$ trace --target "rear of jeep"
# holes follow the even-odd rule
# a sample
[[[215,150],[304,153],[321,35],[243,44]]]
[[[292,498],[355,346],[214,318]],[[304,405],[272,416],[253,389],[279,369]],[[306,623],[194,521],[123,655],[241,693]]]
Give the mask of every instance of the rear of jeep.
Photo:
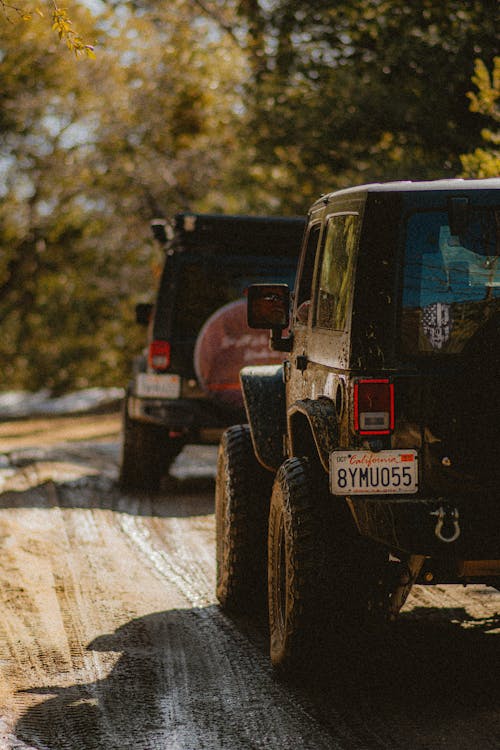
[[[257,463],[275,479],[261,482],[262,493],[268,491],[267,550],[260,548],[260,555],[266,557],[271,657],[274,664],[289,668],[315,649],[320,632],[334,630],[362,634],[396,616],[414,583],[484,583],[500,587],[498,419],[500,284],[499,254],[500,180],[380,184],[331,194],[312,206],[296,282],[290,337],[274,327],[272,341],[290,354],[281,368],[248,368],[242,372],[250,436]],[[231,562],[231,536],[221,520],[218,547],[218,596],[223,606],[242,608],[263,581],[238,583],[237,554]],[[227,436],[223,439],[216,499],[227,517],[242,502],[223,476],[239,474],[231,465]],[[267,323],[259,314],[255,303],[271,289],[257,285],[249,293],[249,317],[259,328]],[[262,534],[263,521],[252,521],[253,549],[257,549],[256,534]],[[273,403],[276,407],[271,425],[267,415]],[[262,574],[263,563],[253,569]]]
[[[394,281],[383,282],[378,292],[386,301],[383,315],[368,302],[373,281],[368,263],[363,269],[363,237],[360,244],[357,285],[354,291],[351,362],[354,369],[349,382],[351,408],[348,449],[356,448],[358,452],[334,451],[330,458],[330,489],[338,498],[346,495],[361,535],[382,543],[407,565],[406,577],[424,583],[482,582],[500,585],[499,426],[499,380],[500,266],[500,185],[498,181],[435,183],[383,197],[393,216],[399,216],[398,236],[384,243],[387,249],[394,248],[394,257],[386,256]],[[377,315],[380,323],[374,338],[372,326]],[[366,212],[378,196],[368,196]],[[372,343],[367,351],[368,336]]]
[[[137,308],[137,321],[147,328],[145,351],[136,360],[124,404],[120,484],[125,489],[157,489],[172,462],[186,443],[215,443],[226,425],[241,420],[244,412],[237,371],[246,363],[281,360],[268,348],[266,335],[249,329],[246,323],[245,289],[256,277],[269,282],[284,275],[293,282],[305,220],[300,217],[233,216],[185,213],[176,216],[168,238],[159,222],[153,228],[166,254],[154,304],[140,304]]]

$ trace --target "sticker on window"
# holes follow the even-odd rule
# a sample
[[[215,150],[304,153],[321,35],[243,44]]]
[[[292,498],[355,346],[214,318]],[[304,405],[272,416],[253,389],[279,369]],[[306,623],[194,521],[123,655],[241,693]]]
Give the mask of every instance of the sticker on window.
[[[450,337],[452,326],[450,305],[438,302],[424,307],[422,311],[422,324],[424,333],[434,349],[441,349],[446,343]]]

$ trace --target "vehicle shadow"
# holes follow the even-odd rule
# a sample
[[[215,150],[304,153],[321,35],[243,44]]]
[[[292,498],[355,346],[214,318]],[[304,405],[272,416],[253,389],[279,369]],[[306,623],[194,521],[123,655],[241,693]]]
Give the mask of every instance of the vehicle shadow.
[[[117,750],[176,746],[182,748],[196,747],[197,731],[208,732],[210,728],[203,726],[206,714],[202,711],[190,716],[190,693],[201,696],[205,692],[215,692],[209,672],[201,681],[197,676],[206,672],[201,640],[195,631],[199,626],[200,615],[198,610],[174,611],[156,613],[130,621],[112,633],[99,636],[87,645],[88,652],[120,652],[120,656],[111,671],[103,678],[67,686],[47,685],[24,691],[50,697],[25,712],[16,725],[16,736],[28,744],[55,750]],[[177,742],[184,732],[190,733],[193,744]],[[207,712],[207,723],[212,722],[213,712]],[[170,746],[169,738],[175,740]]]
[[[129,750],[171,748],[178,750],[247,750],[255,745],[248,743],[248,733],[254,731],[251,715],[258,691],[248,691],[248,649],[254,652],[251,646],[243,647],[243,656],[229,652],[228,644],[234,644],[235,630],[216,606],[157,612],[130,621],[111,633],[98,636],[87,645],[87,650],[95,655],[86,661],[87,670],[79,670],[80,674],[98,674],[104,670],[99,652],[116,652],[120,655],[106,676],[90,682],[81,682],[63,686],[47,684],[20,692],[48,698],[24,711],[15,728],[16,737],[29,745],[51,750]],[[279,750],[280,746],[272,743],[268,750]]]
[[[325,636],[319,655],[298,678],[291,678],[287,683],[311,704],[311,710],[318,719],[330,725],[333,706],[361,736],[365,727],[376,728],[383,748],[456,750],[460,748],[479,750],[484,747],[479,736],[473,740],[484,720],[484,736],[496,735],[498,742],[491,744],[491,748],[500,746],[500,718],[497,711],[500,701],[500,682],[498,678],[498,655],[500,647],[500,613],[488,618],[471,617],[464,608],[418,608],[401,616],[393,631],[362,646],[356,638],[339,641]],[[262,639],[258,631],[257,641]]]
[[[297,732],[295,747],[353,750],[414,750],[472,748],[479,750],[485,745],[469,741],[485,720],[484,732],[496,732],[500,694],[498,675],[499,634],[490,632],[500,626],[500,617],[478,620],[457,609],[435,611],[436,620],[429,623],[429,610],[403,618],[391,641],[374,651],[350,653],[324,650],[312,668],[293,679],[279,678],[268,666],[262,626],[239,620],[233,629],[216,606],[204,608],[153,613],[128,622],[112,633],[99,636],[87,645],[88,652],[116,652],[121,655],[105,677],[68,686],[46,685],[25,692],[50,697],[27,710],[16,724],[16,736],[28,744],[52,750],[132,750],[174,747],[178,750],[240,750],[265,746],[269,750],[282,750],[283,712],[290,708],[289,718],[301,713],[301,722],[290,730]],[[93,672],[99,674],[99,657],[95,655]]]

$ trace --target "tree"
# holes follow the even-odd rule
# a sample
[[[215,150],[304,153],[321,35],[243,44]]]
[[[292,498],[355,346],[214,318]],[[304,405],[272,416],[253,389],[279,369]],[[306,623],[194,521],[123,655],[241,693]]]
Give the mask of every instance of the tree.
[[[239,13],[245,20],[253,76],[247,88],[247,123],[250,136],[248,164],[257,182],[263,185],[271,178],[276,179],[276,199],[289,210],[291,201],[301,211],[309,199],[328,189],[372,180],[433,178],[456,175],[460,168],[459,155],[473,144],[480,144],[480,129],[473,113],[468,110],[466,94],[469,88],[474,58],[480,55],[488,64],[497,48],[496,1],[486,0],[482,4],[453,0],[433,4],[430,0],[354,0],[332,3],[325,0],[277,0],[263,3],[256,0],[239,0]]]
[[[476,149],[471,153],[461,156],[464,177],[470,177],[483,178],[500,176],[500,132],[497,127],[500,122],[500,111],[499,107],[500,95],[500,57],[495,57],[491,76],[485,63],[479,59],[475,61],[475,71],[472,80],[478,91],[468,94],[471,103],[470,107],[471,111],[482,115],[491,121],[497,128],[496,132],[488,128],[484,128],[481,133],[485,145]]]
[[[170,214],[199,202],[220,203],[220,168],[233,151],[232,130],[223,126],[232,118],[238,97],[234,90],[241,74],[241,65],[216,28],[202,19],[181,14],[179,6],[171,3],[167,9],[146,15],[124,8],[95,17],[82,8],[74,18],[85,37],[100,39],[106,34],[106,43],[96,60],[75,66],[41,19],[18,27],[6,24],[0,28],[0,48],[3,58],[0,79],[1,184],[0,231],[0,312],[3,320],[0,354],[4,383],[34,389],[45,386],[58,391],[90,384],[124,384],[130,371],[129,360],[139,349],[141,336],[133,324],[134,300],[152,290],[157,253],[149,237],[149,220],[159,213]]]
[[[467,100],[474,59],[479,57],[489,71],[496,49],[496,1],[430,0],[204,0],[135,0],[131,3],[115,1],[98,13],[79,3],[71,12],[79,36],[98,48],[97,59],[74,62],[43,19],[34,13],[30,23],[0,25],[0,196],[0,312],[3,322],[0,357],[4,379],[12,385],[61,389],[90,384],[124,384],[131,357],[141,344],[132,324],[133,303],[152,287],[157,252],[149,238],[148,221],[159,213],[171,215],[180,209],[265,213],[305,213],[311,202],[326,190],[367,181],[452,176],[460,170],[460,154],[468,153],[462,169],[473,170],[471,159],[481,157],[481,170],[490,169],[478,148],[495,155],[496,141],[482,139],[480,117],[491,90],[498,90],[496,66],[490,84],[476,68],[477,99]]]
[[[52,23],[52,30],[57,33],[60,40],[64,42],[67,48],[77,56],[83,54],[90,58],[94,58],[94,47],[90,44],[86,43],[75,28],[66,8],[60,8],[54,0],[50,0],[48,4],[49,15]],[[34,12],[29,6],[23,7],[17,4],[15,5],[4,0],[0,0],[0,8],[3,12],[5,19],[12,23],[16,20],[27,22],[32,20],[34,13],[43,19],[44,13],[39,4]]]

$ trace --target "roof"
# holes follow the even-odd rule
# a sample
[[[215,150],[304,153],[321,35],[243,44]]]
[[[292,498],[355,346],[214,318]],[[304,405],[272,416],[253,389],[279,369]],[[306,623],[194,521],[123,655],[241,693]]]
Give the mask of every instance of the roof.
[[[266,255],[272,252],[297,253],[306,223],[306,217],[261,216],[210,214],[186,213],[175,215],[175,234],[177,242],[184,248],[193,248],[200,251],[204,248],[216,248],[221,252],[242,252]]]
[[[358,193],[368,193],[409,192],[446,191],[500,189],[500,178],[476,179],[460,179],[448,179],[425,181],[397,181],[382,183],[363,184],[358,186],[342,189],[323,195],[313,206],[327,202],[334,197]]]

